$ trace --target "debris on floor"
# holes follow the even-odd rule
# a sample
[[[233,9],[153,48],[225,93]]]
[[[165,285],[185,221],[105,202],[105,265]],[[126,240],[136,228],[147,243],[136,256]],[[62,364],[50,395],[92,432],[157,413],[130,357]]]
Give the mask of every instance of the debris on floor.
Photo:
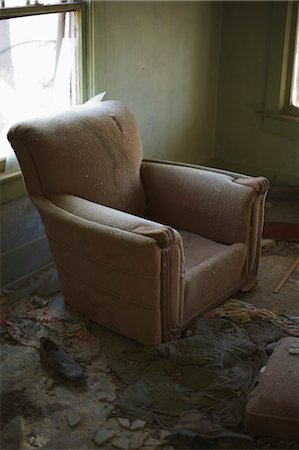
[[[35,276],[32,282],[24,282],[23,286],[4,290],[1,300],[2,317],[1,326],[1,449],[68,449],[75,450],[120,449],[161,450],[203,448],[297,449],[299,442],[285,439],[281,440],[247,433],[245,426],[245,410],[249,395],[262,377],[261,368],[266,367],[270,356],[282,338],[297,336],[299,327],[297,290],[298,284],[298,270],[294,271],[278,294],[273,296],[273,288],[299,250],[294,244],[270,242],[264,245],[259,286],[255,292],[238,295],[195,322],[179,340],[147,349],[90,321],[64,305],[61,294],[57,290],[57,277],[49,270],[38,280]],[[86,388],[66,385],[54,379],[42,368],[38,351],[41,337],[52,339],[81,365],[86,375]],[[291,347],[291,357],[298,358],[297,347]]]
[[[76,411],[70,410],[67,415],[67,420],[70,427],[73,427],[79,424],[81,420],[81,418],[79,414]]]
[[[123,413],[136,416],[150,423],[159,423],[166,427],[172,426],[183,412],[196,408],[206,411],[213,411],[217,418],[218,422],[232,428],[238,427],[242,420],[246,394],[252,385],[253,379],[252,370],[246,359],[258,350],[248,338],[242,329],[227,319],[198,319],[197,324],[197,329],[192,336],[175,341],[166,343],[137,353],[126,353],[122,356],[109,361],[110,366],[115,374],[127,385],[122,394],[117,404]]]
[[[277,256],[293,256],[297,254],[298,256],[299,248],[299,244],[297,243],[291,242],[275,241],[268,239],[263,239],[262,242],[262,256],[276,255]]]
[[[197,411],[191,411],[182,415],[182,416],[173,429],[172,435],[177,438],[188,437],[192,442],[192,448],[210,448],[210,444],[214,444],[215,448],[218,448],[217,444],[217,440],[226,441],[230,444],[228,448],[254,448],[254,439],[250,436],[246,434],[238,433],[227,430],[212,421],[208,415]]]
[[[276,246],[275,245],[275,241],[271,239],[262,239],[261,243],[261,247],[262,249],[266,249],[272,247]]]
[[[69,307],[67,308],[60,304],[56,305],[47,300],[38,298],[34,295],[28,297],[24,297],[16,302],[11,302],[9,297],[3,297],[1,304],[1,324],[6,330],[13,340],[23,345],[31,346],[39,350],[40,344],[40,339],[46,337],[54,340],[58,346],[62,346],[74,356],[77,360],[86,362],[95,358],[100,354],[100,341],[87,330],[88,322],[83,316]]]
[[[229,319],[238,324],[244,324],[258,318],[264,321],[272,324],[285,331],[290,335],[299,336],[299,328],[298,323],[291,318],[288,317],[269,310],[265,308],[258,308],[250,304],[237,299],[230,299],[204,316],[206,318],[220,317]]]

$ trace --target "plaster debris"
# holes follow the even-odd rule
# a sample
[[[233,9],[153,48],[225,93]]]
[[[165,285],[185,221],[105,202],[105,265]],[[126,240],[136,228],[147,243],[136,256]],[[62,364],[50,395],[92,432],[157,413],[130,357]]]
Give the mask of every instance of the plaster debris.
[[[32,434],[28,437],[28,441],[30,445],[33,445],[36,441],[36,436],[33,434]]]
[[[147,440],[145,442],[145,446],[153,446],[155,447],[162,444],[161,443],[158,439],[156,439],[151,436],[149,436]]]
[[[78,424],[80,423],[81,419],[80,415],[77,413],[75,412],[77,411],[69,410],[67,414],[67,420],[70,427],[74,427]]]
[[[96,445],[100,445],[99,446],[105,443],[110,440],[114,436],[114,432],[113,430],[103,429],[99,429],[95,437],[95,441]]]
[[[106,362],[101,362],[100,360],[99,364],[100,363],[98,370],[101,372],[105,373],[109,373],[111,372],[110,368]]]
[[[126,429],[130,429],[130,421],[128,419],[124,418],[120,418],[119,417],[118,422],[121,428]]]
[[[48,300],[46,299],[41,298],[38,296],[34,296],[33,299],[34,304],[40,308],[43,308],[47,306],[48,304]]]
[[[162,430],[160,433],[160,440],[163,441],[167,440],[171,434],[170,432],[166,430]]]
[[[146,422],[142,420],[136,419],[138,420],[133,421],[133,423],[131,425],[131,430],[134,431],[143,430],[145,428],[146,424]]]
[[[46,382],[46,386],[47,390],[50,390],[53,386],[55,384],[55,380],[54,379],[49,377],[50,378],[47,378]]]
[[[129,449],[130,447],[130,440],[127,438],[121,437],[116,439],[112,442],[112,446],[118,449],[125,450]]]
[[[97,400],[100,402],[102,402],[108,399],[108,394],[103,392],[103,393],[98,394],[97,396]]]
[[[149,433],[147,432],[137,432],[133,434],[130,441],[130,448],[135,449],[140,449],[143,445],[145,441],[148,437]]]
[[[262,239],[261,244],[261,248],[267,248],[275,245],[275,241],[271,239]]]

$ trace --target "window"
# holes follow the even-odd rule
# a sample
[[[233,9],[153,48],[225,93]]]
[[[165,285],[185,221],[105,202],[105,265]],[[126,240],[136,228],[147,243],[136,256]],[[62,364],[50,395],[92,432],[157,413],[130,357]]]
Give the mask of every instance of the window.
[[[273,13],[271,42],[265,105],[264,122],[264,131],[282,135],[297,139],[299,138],[298,128],[299,122],[299,35],[298,2],[273,2]]]
[[[80,76],[80,47],[82,40],[80,33],[82,23],[83,1],[57,0],[1,0],[0,17],[0,30],[1,34],[0,51],[0,156],[6,163],[6,171],[12,171],[18,169],[14,155],[6,136],[10,126],[18,121],[45,114],[53,113],[82,101],[82,80]]]
[[[291,80],[290,103],[290,107],[299,109],[299,9],[297,3],[297,15],[294,14],[295,24],[295,34],[293,55],[293,63]]]

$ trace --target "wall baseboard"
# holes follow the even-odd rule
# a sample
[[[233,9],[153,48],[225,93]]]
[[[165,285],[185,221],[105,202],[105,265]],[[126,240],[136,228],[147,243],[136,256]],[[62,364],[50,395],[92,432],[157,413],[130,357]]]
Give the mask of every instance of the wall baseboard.
[[[299,242],[299,224],[283,223],[266,222],[264,225],[263,234],[263,238],[271,239],[279,241]]]

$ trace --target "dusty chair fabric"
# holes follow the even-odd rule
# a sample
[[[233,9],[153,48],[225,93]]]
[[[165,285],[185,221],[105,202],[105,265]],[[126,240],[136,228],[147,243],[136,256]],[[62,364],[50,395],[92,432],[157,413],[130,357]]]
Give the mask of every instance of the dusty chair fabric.
[[[253,178],[209,168],[156,160],[142,160],[142,144],[136,121],[128,108],[116,101],[99,102],[96,98],[86,103],[54,116],[24,122],[12,127],[8,136],[19,160],[27,189],[41,216],[58,271],[65,301],[90,318],[111,329],[147,345],[157,344],[177,337],[196,317],[225,299],[238,290],[254,285],[257,274],[265,197],[269,182],[263,177]]]

